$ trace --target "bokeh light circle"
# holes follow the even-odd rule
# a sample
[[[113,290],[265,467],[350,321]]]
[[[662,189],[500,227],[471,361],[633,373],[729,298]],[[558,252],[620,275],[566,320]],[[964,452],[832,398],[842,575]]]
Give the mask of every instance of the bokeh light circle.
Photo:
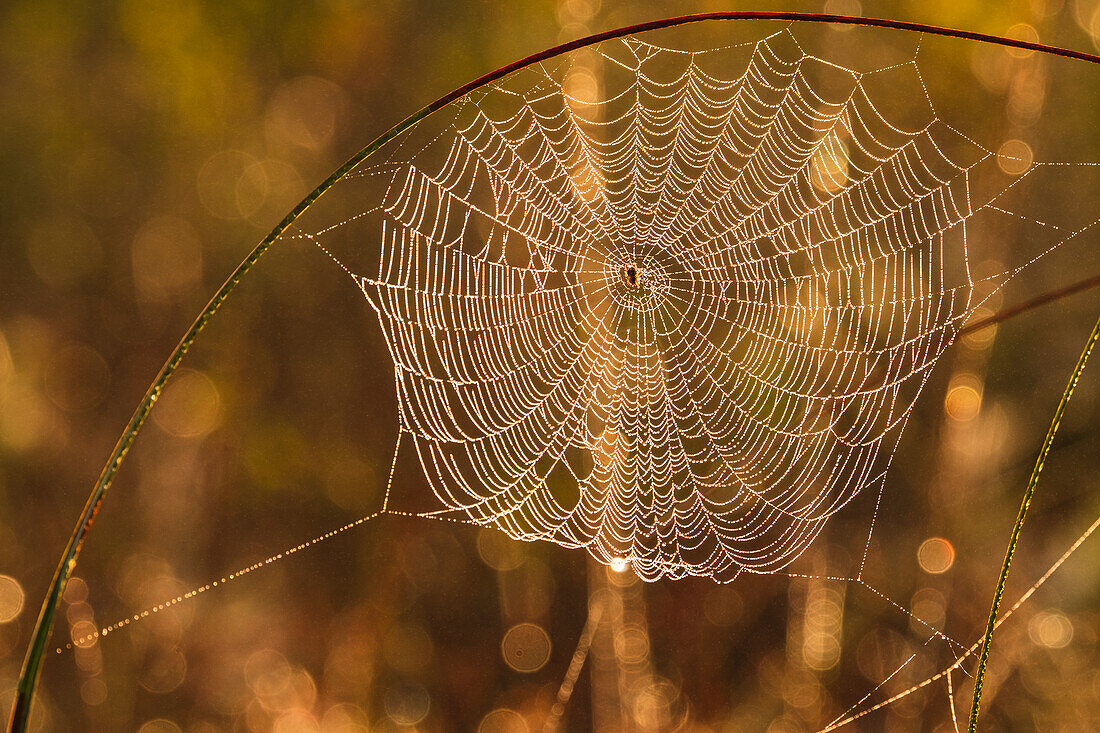
[[[942,574],[951,568],[955,559],[955,549],[948,540],[936,537],[924,540],[918,550],[918,561],[923,571],[932,574]]]
[[[541,626],[531,623],[522,623],[514,626],[506,632],[501,644],[501,650],[504,661],[513,670],[524,673],[532,673],[542,668],[548,660],[551,652],[551,641],[549,635]]]

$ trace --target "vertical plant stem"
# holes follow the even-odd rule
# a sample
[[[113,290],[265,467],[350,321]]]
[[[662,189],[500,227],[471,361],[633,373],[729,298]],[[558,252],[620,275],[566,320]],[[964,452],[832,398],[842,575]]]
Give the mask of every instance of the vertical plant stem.
[[[1055,413],[1026,488],[1017,518],[1011,534],[1005,557],[997,584],[980,652],[968,727],[969,733],[976,733],[980,702],[990,646],[994,631],[999,607],[1002,600],[1015,549],[1032,499],[1047,456],[1060,425],[1066,408],[1071,398],[1092,350],[1100,337],[1100,319],[1098,319],[1072,373]]]

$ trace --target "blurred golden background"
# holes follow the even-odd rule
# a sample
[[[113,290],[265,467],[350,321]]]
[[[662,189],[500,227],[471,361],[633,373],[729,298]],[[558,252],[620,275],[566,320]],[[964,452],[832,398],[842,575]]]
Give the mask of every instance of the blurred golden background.
[[[373,521],[93,642],[85,636],[346,524],[377,508],[389,468],[397,417],[385,346],[358,293],[316,259],[291,251],[274,253],[210,327],[158,405],[99,515],[54,631],[54,645],[79,644],[46,660],[35,729],[208,733],[223,731],[539,731],[549,721],[563,731],[817,731],[875,687],[911,654],[925,655],[905,671],[903,688],[933,674],[946,657],[921,646],[923,636],[893,602],[969,644],[980,632],[1020,495],[1054,407],[1098,308],[1093,290],[969,337],[949,351],[919,405],[895,462],[879,566],[890,592],[883,598],[842,581],[759,578],[725,587],[703,580],[643,584],[621,568],[603,568],[579,551],[513,542],[497,531],[410,519]],[[590,33],[674,14],[733,9],[726,3],[605,0],[236,2],[66,2],[11,0],[0,9],[0,442],[0,707],[6,712],[41,598],[90,486],[139,398],[196,313],[253,244],[338,164],[398,120],[451,89],[520,57]],[[1095,572],[1100,555],[1093,538],[998,632],[985,701],[989,730],[1083,731],[1100,727],[1100,617]],[[949,102],[963,108],[974,93],[999,100],[974,122],[996,139],[1025,141],[1029,151],[1100,162],[1100,73],[1088,66],[957,42],[941,45],[958,71]],[[1098,366],[1092,365],[1074,399],[1025,532],[1007,599],[1014,602],[1100,514],[1097,430]],[[1100,48],[1100,0],[830,2],[754,3],[753,8],[873,15],[999,34],[1094,52]],[[852,723],[849,730],[955,730],[942,683]],[[1083,264],[1063,258],[1003,294],[1004,306],[1094,273],[1096,258]],[[806,559],[827,576],[838,551],[825,536]],[[421,480],[412,458],[398,463],[398,491]],[[1081,180],[1081,200],[1100,199],[1094,178]],[[834,529],[837,536],[867,527],[865,517]],[[968,680],[957,674],[958,700],[968,701]]]

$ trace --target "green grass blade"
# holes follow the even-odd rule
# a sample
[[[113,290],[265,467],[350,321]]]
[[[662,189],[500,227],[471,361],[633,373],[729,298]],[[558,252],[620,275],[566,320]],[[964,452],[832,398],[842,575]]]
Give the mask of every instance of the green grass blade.
[[[980,652],[968,728],[970,733],[976,732],[980,703],[990,644],[993,636],[998,611],[1003,595],[1015,549],[1044,464],[1067,407],[1093,348],[1100,337],[1100,319],[1098,319],[1081,354],[1056,410],[1028,483],[1010,539],[996,588]]]

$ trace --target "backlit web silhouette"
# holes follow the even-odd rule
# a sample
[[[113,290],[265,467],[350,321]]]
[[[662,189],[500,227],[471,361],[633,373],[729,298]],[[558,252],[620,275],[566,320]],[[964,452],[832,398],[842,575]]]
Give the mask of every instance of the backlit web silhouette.
[[[644,579],[704,575],[728,581],[742,571],[772,573],[798,558],[834,514],[863,492],[880,492],[896,442],[929,371],[975,306],[965,226],[979,206],[970,191],[971,169],[996,157],[937,119],[914,62],[869,73],[854,72],[804,53],[788,31],[747,46],[687,53],[627,38],[529,73],[526,88],[512,83],[465,100],[452,129],[413,154],[361,172],[384,181],[377,271],[354,275],[379,317],[394,363],[402,432],[414,442],[428,480],[448,516],[499,528],[516,538],[586,548],[603,562],[628,561]],[[922,109],[923,125],[912,129],[891,122],[866,82],[880,74]],[[747,59],[731,69],[730,54]]]

